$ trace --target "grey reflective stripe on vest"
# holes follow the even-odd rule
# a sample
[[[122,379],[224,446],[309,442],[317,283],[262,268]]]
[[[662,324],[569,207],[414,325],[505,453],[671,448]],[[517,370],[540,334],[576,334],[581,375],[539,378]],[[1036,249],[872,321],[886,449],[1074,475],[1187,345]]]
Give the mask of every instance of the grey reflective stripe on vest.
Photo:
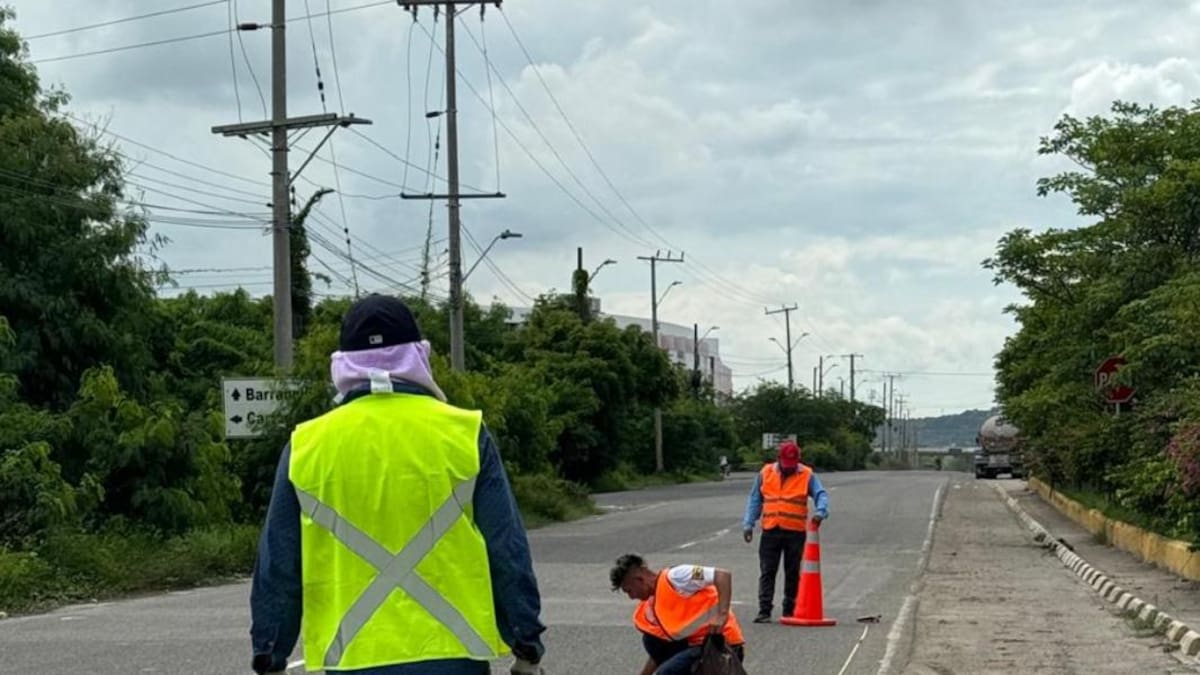
[[[716,607],[710,609],[682,628],[677,635],[677,639],[686,639],[710,623],[717,615]]]
[[[327,530],[344,545],[378,571],[377,575],[345,614],[325,655],[323,667],[332,668],[339,665],[349,644],[394,590],[402,590],[452,633],[466,648],[471,656],[478,658],[492,658],[495,651],[457,609],[415,572],[415,568],[435,546],[440,539],[465,513],[465,505],[472,497],[476,482],[473,478],[458,485],[427,522],[397,554],[393,554],[330,507],[300,489],[296,490],[301,508],[313,521]]]

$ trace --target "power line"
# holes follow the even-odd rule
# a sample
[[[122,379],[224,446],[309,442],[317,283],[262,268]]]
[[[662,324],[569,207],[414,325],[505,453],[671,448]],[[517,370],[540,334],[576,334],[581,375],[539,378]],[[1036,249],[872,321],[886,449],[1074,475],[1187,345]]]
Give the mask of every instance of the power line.
[[[187,190],[195,194],[207,196],[234,202],[238,202],[263,207],[267,206],[267,202],[260,200],[253,200],[242,197],[235,197],[223,195],[150,177],[140,176],[139,174],[139,179],[178,189]],[[137,181],[126,179],[131,184],[155,192],[160,192],[162,191],[151,187],[139,184]]]
[[[233,0],[225,0],[227,11],[228,23],[230,30],[228,43],[229,47],[232,80],[239,123],[244,121],[242,104],[240,94],[236,58],[234,46],[234,37],[233,32],[237,25],[236,20]]]
[[[216,183],[197,178],[193,176],[163,168],[145,161],[140,161],[137,166],[143,166],[196,183],[238,194],[253,197],[269,202],[269,198],[265,195],[258,193],[232,188]],[[162,180],[133,171],[126,171],[126,175],[163,184],[169,184]],[[194,189],[190,187],[185,189]]]
[[[225,4],[228,0],[211,0],[206,2],[164,10],[102,22],[28,36],[23,37],[27,41],[32,41],[44,38],[63,35],[150,18],[178,13],[215,5]]]
[[[592,200],[600,210],[618,227],[626,232],[632,242],[645,247],[652,248],[653,244],[639,238],[636,233],[612,213],[586,185],[567,163],[558,150],[550,141],[536,121],[516,96],[504,77],[497,70],[496,74],[498,79],[528,123],[569,176],[584,194]],[[471,29],[464,23],[463,28],[477,49],[483,54],[483,48]],[[489,106],[482,96],[475,92],[483,105],[487,106],[494,119],[498,118],[494,107]]]
[[[499,192],[501,188],[500,161],[498,130],[496,119],[497,114],[494,99],[492,80],[492,66],[488,52],[484,19],[485,15],[486,5],[480,4],[480,31],[482,43],[482,49],[485,65],[485,72],[487,76],[489,99],[489,106],[492,111],[493,140],[496,177],[496,191]]]
[[[32,60],[32,64],[55,62],[107,54],[143,48],[203,39],[227,34],[231,29],[188,35],[91,51]],[[314,14],[308,13],[301,17],[293,17],[286,19],[288,23],[360,10],[394,4],[394,0],[383,0]],[[235,28],[238,33],[242,32]]]
[[[69,188],[0,168],[0,175],[5,176],[12,180],[61,193],[66,192],[69,199],[56,199],[39,192],[25,190],[12,186],[0,185],[0,189],[5,189],[11,192],[26,194],[65,206],[98,212],[103,211],[102,207],[80,200]],[[113,197],[114,202],[146,208],[169,210],[206,215],[228,215],[237,216],[253,222],[261,219],[249,214],[212,207],[204,203],[179,196],[169,192],[135,184],[133,184],[141,189],[159,193],[175,199],[208,208],[204,210],[189,209],[155,204],[137,200]]]
[[[391,158],[403,164],[406,168],[406,176],[408,166],[425,174],[432,179],[443,183],[447,182],[445,178],[439,175],[433,170],[422,167],[402,158],[396,153],[359,130],[358,129],[350,128],[351,133],[358,136]],[[461,186],[480,193],[484,192],[483,189],[464,183],[459,182]],[[441,143],[434,143],[435,150],[434,155],[436,162],[437,147]],[[411,191],[413,189],[404,184],[403,189]],[[437,136],[440,140],[440,128]]]
[[[665,238],[642,217],[616,186],[602,167],[545,80],[526,46],[502,8],[500,13],[514,39],[557,111],[593,166],[609,188],[632,215],[651,233],[667,246],[673,248],[679,248]],[[726,280],[693,256],[692,262],[712,279],[706,282],[701,276],[693,275],[698,280],[709,285],[724,286],[726,292],[755,304],[775,304],[774,301],[750,292],[734,283]]]
[[[248,54],[243,36],[241,30],[237,30],[237,23],[233,28],[236,35],[245,64],[261,103],[264,118],[268,117],[267,105],[262,87],[258,79]],[[238,0],[232,0],[235,21],[239,21],[237,5]],[[239,108],[239,120],[241,119]]]
[[[411,151],[412,133],[412,45],[415,32],[416,21],[414,16],[414,21],[410,24],[407,43],[406,47],[407,51],[406,58],[406,104],[408,118],[406,132],[405,161],[405,169],[402,182],[407,184],[408,170],[408,161]],[[432,64],[432,60],[430,60],[430,67]]]
[[[142,48],[191,41],[228,34],[230,29],[216,31],[183,36],[104,49],[45,58],[31,60],[30,63],[37,64],[57,62],[93,56],[108,54]]]
[[[191,166],[219,175],[247,183],[261,186],[270,187],[269,183],[248,178],[210,167],[178,156],[132,139],[112,131],[97,124],[83,119],[70,113],[62,112],[64,116],[76,122],[90,127],[96,131],[113,137],[141,148],[169,158],[184,164]],[[119,155],[132,160],[133,158],[118,151],[114,151]]]
[[[337,58],[336,45],[333,28],[332,19],[333,13],[331,9],[330,0],[326,0],[326,15],[331,55],[331,59],[333,67],[335,86],[338,94],[339,112],[344,115],[345,111],[344,99],[343,97]]]

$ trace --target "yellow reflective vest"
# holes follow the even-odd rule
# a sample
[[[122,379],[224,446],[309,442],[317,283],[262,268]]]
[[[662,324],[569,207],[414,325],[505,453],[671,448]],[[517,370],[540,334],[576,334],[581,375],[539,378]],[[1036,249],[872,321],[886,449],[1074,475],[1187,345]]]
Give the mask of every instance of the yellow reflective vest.
[[[428,396],[399,393],[373,393],[352,401],[298,427],[292,435],[289,477],[300,501],[303,599],[303,642],[308,668],[340,671],[449,658],[494,659],[507,652],[497,629],[486,545],[473,519],[472,498],[479,469],[480,412],[457,409]]]

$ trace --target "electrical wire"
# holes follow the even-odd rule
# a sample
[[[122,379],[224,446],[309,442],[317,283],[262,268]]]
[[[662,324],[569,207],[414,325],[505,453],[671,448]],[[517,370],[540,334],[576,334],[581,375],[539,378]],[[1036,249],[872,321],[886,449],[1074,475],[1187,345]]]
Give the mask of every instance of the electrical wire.
[[[592,151],[568,116],[541,73],[528,49],[502,7],[500,13],[513,38],[524,55],[530,67],[573,136],[585,153],[594,168],[618,199],[634,217],[641,224],[662,243],[671,248],[682,248],[675,245],[664,237],[642,217],[616,186],[607,173],[599,163]],[[735,283],[725,279],[709,268],[700,260],[693,258],[691,262],[707,274],[710,279],[706,285],[722,286],[726,292],[739,297],[753,304],[775,304],[774,302],[747,290]],[[705,284],[705,279],[685,270],[690,275]]]
[[[236,20],[233,5],[233,0],[224,0],[227,8],[228,23],[230,30],[228,37],[232,81],[239,123],[244,121],[238,76],[233,33],[236,28]]]
[[[112,20],[43,33],[23,37],[27,41],[33,41],[49,37],[58,36],[150,18],[168,15],[226,3],[228,0],[210,0],[206,2],[164,10]]]

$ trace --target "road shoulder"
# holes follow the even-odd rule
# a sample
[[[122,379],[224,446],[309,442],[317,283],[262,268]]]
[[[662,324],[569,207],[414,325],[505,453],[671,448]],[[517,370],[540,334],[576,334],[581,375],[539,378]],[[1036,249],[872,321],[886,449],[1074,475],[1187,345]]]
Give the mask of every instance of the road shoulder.
[[[935,535],[928,568],[918,597],[917,620],[907,675],[1013,672],[1028,673],[1196,673],[1164,651],[1165,641],[1148,631],[1138,631],[1133,624],[1118,616],[1046,550],[1036,544],[1005,505],[991,483],[966,480],[951,485]]]

